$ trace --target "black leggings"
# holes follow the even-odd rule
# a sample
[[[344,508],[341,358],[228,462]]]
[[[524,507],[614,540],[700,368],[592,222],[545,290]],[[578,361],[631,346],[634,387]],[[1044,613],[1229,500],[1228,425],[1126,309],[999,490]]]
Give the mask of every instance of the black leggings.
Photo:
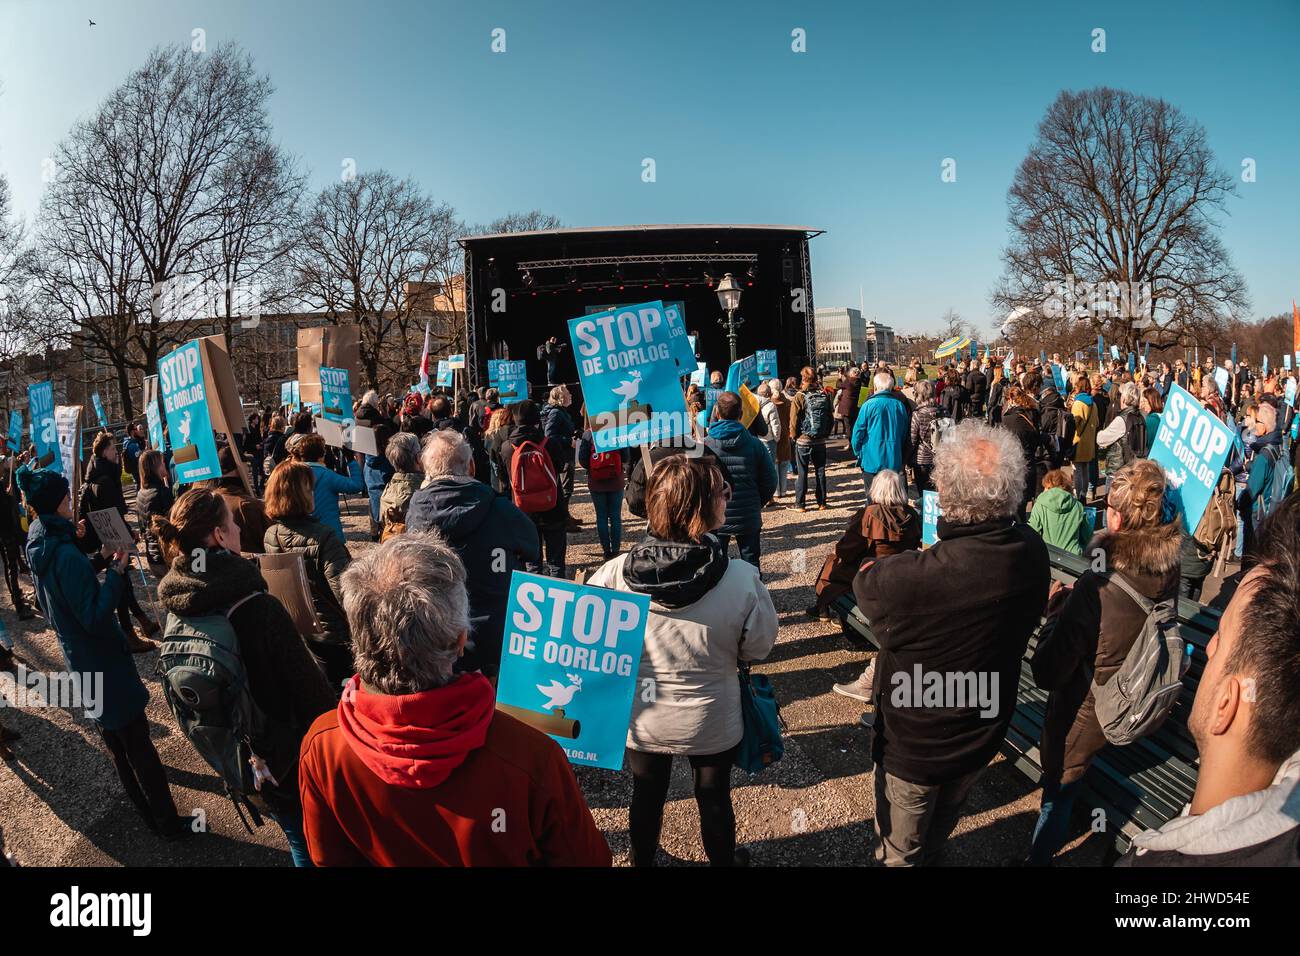
[[[112,731],[99,727],[100,733],[108,747],[120,779],[129,799],[150,827],[164,833],[174,832],[180,824],[177,811],[170,792],[164,768],[150,738],[149,723],[143,714],[124,726]]]
[[[126,585],[116,610],[119,623],[123,631],[129,636],[135,633],[132,621],[133,614],[139,619],[147,618],[135,595],[131,574],[132,569],[129,565],[123,573]]]
[[[0,541],[0,553],[3,559],[5,579],[12,599],[15,611],[22,611],[27,606],[20,587],[19,568],[19,544],[17,540],[7,540]]]
[[[731,770],[736,752],[734,747],[718,755],[688,755],[694,778],[694,791],[700,815],[702,841],[711,866],[733,866],[735,853],[735,818],[730,795]],[[627,747],[626,757],[634,778],[630,815],[631,858],[633,866],[653,866],[660,836],[664,807],[669,789],[673,755],[641,752]]]

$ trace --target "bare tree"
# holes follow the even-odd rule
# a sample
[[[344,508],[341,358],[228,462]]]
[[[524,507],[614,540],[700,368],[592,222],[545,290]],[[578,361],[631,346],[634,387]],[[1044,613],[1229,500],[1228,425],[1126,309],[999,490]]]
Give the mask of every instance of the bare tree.
[[[426,311],[420,297],[406,295],[408,285],[433,284],[448,288],[455,268],[454,239],[461,229],[450,206],[434,202],[410,179],[398,180],[383,169],[329,186],[320,193],[305,218],[291,257],[298,291],[309,305],[326,313],[334,324],[351,318],[360,325],[360,356],[367,387],[408,383],[415,372],[412,351],[422,345],[423,325],[416,320]]]
[[[152,370],[162,352],[188,338],[194,320],[209,320],[221,310],[211,308],[212,290],[232,267],[222,253],[233,229],[256,233],[275,202],[257,212],[248,212],[250,195],[264,198],[268,190],[248,187],[261,173],[248,167],[272,155],[266,101],[272,91],[268,80],[255,73],[251,59],[234,45],[224,45],[211,52],[195,53],[186,47],[158,48],[106,99],[94,116],[77,124],[55,153],[56,182],[69,182],[71,192],[93,198],[98,215],[114,220],[94,229],[101,236],[125,234],[134,250],[133,265],[149,292],[148,309],[131,312],[131,335],[138,358],[132,366]],[[279,186],[269,190],[278,200]],[[235,267],[243,271],[247,257]]]
[[[1127,349],[1149,339],[1155,347],[1186,343],[1211,334],[1230,316],[1247,309],[1246,288],[1219,240],[1216,218],[1235,189],[1232,179],[1216,165],[1203,128],[1164,101],[1108,88],[1061,93],[1039,124],[1038,137],[1016,173],[1008,198],[1011,240],[1003,255],[1005,272],[992,300],[1001,308],[1025,310],[1015,321],[1017,336],[1049,334],[1058,339],[1063,323],[1068,323],[1070,348],[1086,348],[1100,334]]]
[[[494,220],[486,226],[473,230],[477,234],[494,234],[557,229],[562,226],[561,220],[556,216],[543,212],[539,209],[534,209],[527,212],[511,212]]]

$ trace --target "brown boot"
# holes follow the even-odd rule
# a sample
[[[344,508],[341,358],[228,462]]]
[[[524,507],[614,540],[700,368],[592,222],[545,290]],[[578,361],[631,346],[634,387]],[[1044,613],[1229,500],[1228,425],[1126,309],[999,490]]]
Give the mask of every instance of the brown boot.
[[[150,618],[146,616],[141,616],[137,618],[137,622],[146,639],[150,639],[157,640],[160,633],[160,628],[158,624]]]

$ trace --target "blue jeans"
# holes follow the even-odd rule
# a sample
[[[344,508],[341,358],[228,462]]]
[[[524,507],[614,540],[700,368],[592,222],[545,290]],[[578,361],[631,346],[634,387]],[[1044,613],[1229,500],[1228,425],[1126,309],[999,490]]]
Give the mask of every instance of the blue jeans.
[[[794,447],[797,474],[795,493],[795,507],[805,507],[809,469],[814,472],[814,486],[816,502],[820,505],[825,505],[827,500],[826,455],[826,446],[822,444],[796,443]]]
[[[1088,487],[1097,488],[1099,478],[1096,458],[1087,462],[1074,462],[1074,491],[1080,501],[1086,501]]]
[[[615,491],[601,492],[591,491],[591,497],[595,508],[597,531],[603,551],[608,554],[616,554],[620,550],[622,529],[621,515],[624,493],[622,489]]]
[[[295,867],[312,868],[314,864],[309,853],[303,829],[302,811],[300,809],[293,811],[281,811],[271,816],[281,828],[289,845],[291,856]]]
[[[1044,779],[1043,792],[1040,813],[1033,835],[1029,858],[1030,864],[1036,866],[1048,866],[1055,855],[1068,839],[1072,809],[1082,780],[1064,784]]]
[[[733,534],[716,532],[724,551],[728,550],[733,535],[736,541],[737,550],[741,559],[753,565],[756,569],[760,569],[761,547],[761,526],[750,530],[739,531]]]

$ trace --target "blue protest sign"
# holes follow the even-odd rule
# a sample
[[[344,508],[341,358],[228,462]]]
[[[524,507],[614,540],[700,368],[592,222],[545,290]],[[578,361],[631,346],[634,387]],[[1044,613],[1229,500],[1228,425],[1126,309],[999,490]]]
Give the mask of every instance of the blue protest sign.
[[[517,708],[556,727],[552,735],[564,749],[571,763],[614,770],[621,769],[649,611],[649,596],[578,584],[562,579],[517,572],[512,574],[497,692],[498,706],[508,713]]]
[[[448,360],[443,360],[439,359],[437,364],[437,368],[435,384],[439,387],[449,387],[453,385],[453,371]]]
[[[1067,388],[1066,373],[1064,367],[1059,363],[1053,363],[1051,367],[1054,385],[1063,398],[1067,392]]]
[[[1131,351],[1128,354],[1127,372],[1131,373],[1135,372],[1136,367],[1136,356],[1135,352]]]
[[[349,369],[320,366],[320,381],[322,393],[321,414],[325,419],[342,424],[354,421],[350,385]]]
[[[144,377],[144,385],[145,413],[150,447],[162,451],[165,443],[164,431],[158,404],[158,375]]]
[[[62,473],[62,462],[58,443],[52,383],[47,381],[28,386],[29,414],[32,442],[36,446],[38,463],[41,467]]]
[[[678,301],[663,303],[665,320],[667,321],[674,360],[677,366],[679,377],[691,374],[696,365],[694,337],[688,334],[684,319],[684,304]]]
[[[707,363],[702,362],[698,362],[695,371],[691,373],[690,382],[703,388],[707,383],[709,373]]]
[[[1110,345],[1110,353],[1113,360],[1119,360],[1120,358],[1119,347],[1115,344]]]
[[[1104,336],[1100,333],[1098,336],[1097,349],[1099,365],[1104,361]]]
[[[1045,350],[1040,350],[1039,363],[1040,367],[1047,367],[1047,355]]]
[[[528,398],[528,387],[526,373],[526,362],[522,360],[488,360],[489,386],[498,389],[500,403],[507,405]]]
[[[1097,530],[1097,521],[1098,509],[1090,506],[1084,508],[1088,528],[1095,533]]]
[[[751,392],[758,387],[759,381],[758,365],[756,355],[753,355],[740,359],[730,365],[726,378],[726,390],[732,391],[739,394],[740,385],[744,384]]]
[[[1268,377],[1269,363],[1269,358],[1267,354],[1263,355],[1262,368],[1262,377],[1266,378]]]
[[[776,378],[778,374],[777,367],[777,355],[775,350],[759,350],[755,352],[756,372],[759,382]]]
[[[1193,533],[1210,500],[1233,440],[1232,430],[1204,408],[1190,393],[1175,383],[1171,385],[1150,457],[1165,470],[1168,488],[1176,504],[1181,509],[1183,526],[1188,533]]]
[[[283,407],[291,406],[292,402],[292,383],[287,381],[281,384],[280,393],[280,405]]]
[[[611,451],[686,434],[689,426],[671,332],[662,302],[654,301],[586,315],[568,321],[569,330],[597,451]],[[680,337],[682,347],[689,347],[684,335]]]
[[[92,403],[100,427],[107,429],[109,424],[105,412],[99,393],[96,391],[92,393]]]
[[[1287,404],[1294,408],[1297,389],[1297,384],[1295,378],[1288,378],[1285,387],[1285,400]]]
[[[1214,380],[1218,390],[1221,395],[1227,395],[1229,380],[1229,374],[1227,370],[1221,367],[1214,369]]]
[[[20,450],[23,427],[23,416],[21,410],[11,410],[9,417],[9,424],[6,442],[10,450],[15,451]]]
[[[453,371],[466,368],[466,359],[464,353],[457,353],[449,356],[447,360],[449,366]]]
[[[178,484],[221,477],[221,470],[209,412],[209,403],[217,400],[215,393],[211,395],[205,377],[199,340],[194,340],[175,350],[159,361],[159,375],[164,412],[173,450],[173,464]]]
[[[295,411],[300,409],[301,405],[300,382],[297,378],[291,382],[291,394],[292,404]]]
[[[937,544],[937,521],[942,515],[938,492],[926,489],[922,494],[922,517],[923,521],[922,528],[922,544],[927,546]]]

